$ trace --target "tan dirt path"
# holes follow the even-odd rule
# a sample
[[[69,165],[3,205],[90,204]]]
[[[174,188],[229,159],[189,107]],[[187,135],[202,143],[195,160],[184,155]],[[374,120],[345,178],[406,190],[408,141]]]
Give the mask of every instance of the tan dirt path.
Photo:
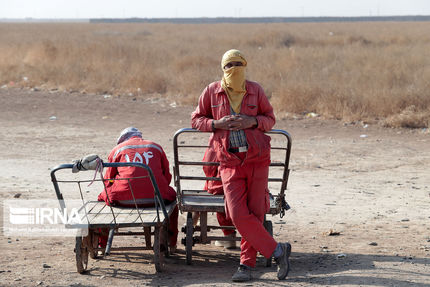
[[[282,241],[290,241],[293,246],[291,273],[285,282],[276,280],[276,269],[263,267],[261,257],[253,274],[255,280],[248,285],[267,286],[430,286],[430,135],[428,131],[383,128],[376,124],[369,124],[366,128],[362,124],[344,125],[340,122],[313,118],[299,120],[279,119],[275,127],[289,131],[293,137],[290,180],[288,188],[287,200],[291,207],[284,218],[272,217],[275,239]],[[24,89],[0,89],[0,163],[2,167],[0,191],[1,199],[11,199],[20,192],[22,200],[43,198],[56,199],[48,171],[57,164],[66,163],[90,153],[97,153],[105,160],[121,129],[133,125],[142,130],[145,137],[161,144],[173,164],[172,135],[180,128],[189,126],[192,107],[178,107],[158,97],[137,98],[130,96],[114,97],[35,91]],[[118,253],[106,259],[90,260],[88,273],[84,275],[76,273],[73,249],[75,239],[66,237],[29,237],[24,235],[13,237],[0,236],[0,286],[198,286],[203,284],[211,286],[232,286],[231,277],[238,265],[239,251],[223,250],[212,245],[196,245],[192,266],[186,265],[184,247],[180,244],[178,253],[166,260],[165,272],[156,274],[150,252]],[[139,242],[139,238],[130,238],[130,244]],[[329,236],[330,231],[339,232],[339,236]],[[184,223],[184,215],[180,216],[180,224]],[[214,223],[214,215],[209,220]]]

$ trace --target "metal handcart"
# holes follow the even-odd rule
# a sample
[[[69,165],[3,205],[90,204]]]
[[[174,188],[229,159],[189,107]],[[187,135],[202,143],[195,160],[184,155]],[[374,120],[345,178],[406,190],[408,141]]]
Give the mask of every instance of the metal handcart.
[[[174,153],[174,180],[177,193],[179,211],[188,213],[186,223],[182,230],[186,237],[181,240],[186,250],[186,264],[192,264],[192,249],[195,244],[209,244],[213,241],[217,240],[228,241],[240,241],[241,237],[214,236],[208,232],[223,229],[236,229],[230,226],[208,225],[208,213],[219,212],[225,212],[224,207],[224,199],[223,195],[213,195],[203,189],[204,184],[202,182],[210,180],[220,180],[220,177],[207,177],[202,171],[203,166],[218,166],[220,163],[202,161],[204,152],[207,147],[208,139],[210,132],[201,132],[191,128],[183,128],[176,132],[173,139]],[[272,140],[271,147],[271,162],[269,170],[270,210],[266,215],[264,221],[264,225],[267,231],[273,236],[273,226],[271,221],[267,219],[267,215],[279,215],[283,218],[285,211],[290,208],[288,204],[285,200],[285,195],[289,174],[289,164],[291,148],[291,137],[289,133],[283,130],[275,129],[265,133],[271,136]],[[193,221],[193,213],[200,213],[200,225]],[[264,259],[267,267],[271,266],[272,258]],[[196,186],[201,187],[196,189]]]
[[[79,198],[82,203],[80,210],[81,217],[79,221],[83,222],[88,231],[85,235],[76,235],[75,248],[77,272],[82,273],[87,272],[88,257],[95,259],[101,254],[106,257],[112,251],[145,250],[153,250],[155,268],[157,272],[162,271],[163,256],[169,257],[168,243],[168,225],[169,217],[176,206],[176,202],[165,204],[162,198],[154,176],[150,167],[144,164],[132,162],[128,163],[102,163],[103,167],[118,167],[131,166],[144,169],[148,172],[146,176],[116,179],[114,180],[127,180],[131,190],[130,179],[149,178],[154,188],[154,199],[135,199],[133,195],[131,207],[111,206],[106,205],[104,201],[86,200],[88,185],[97,182],[96,187],[98,193],[106,189],[104,181],[100,170],[101,179],[95,179],[94,170],[90,172],[78,172],[86,175],[72,175],[71,171],[73,164],[61,164],[51,170],[51,178],[61,210],[65,211],[67,201],[63,196],[65,189],[69,193],[79,193]],[[113,236],[144,236],[145,245],[139,246],[112,247]],[[99,247],[99,237],[104,230],[110,230],[106,248]],[[67,224],[65,228],[82,228],[83,224]],[[122,229],[130,229],[123,233]],[[161,245],[166,247],[163,252]],[[130,231],[134,228],[139,231]]]

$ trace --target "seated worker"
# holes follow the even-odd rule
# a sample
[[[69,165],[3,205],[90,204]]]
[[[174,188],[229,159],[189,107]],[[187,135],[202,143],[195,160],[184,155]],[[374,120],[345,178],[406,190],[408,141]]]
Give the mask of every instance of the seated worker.
[[[145,164],[149,166],[153,173],[161,195],[165,203],[170,203],[176,200],[176,193],[174,189],[169,186],[172,176],[169,170],[169,162],[161,146],[149,140],[144,140],[140,131],[133,127],[128,127],[122,131],[117,141],[117,146],[110,153],[108,157],[108,162],[136,162]],[[129,185],[128,180],[119,180],[122,178],[130,178],[142,176],[147,176],[148,172],[143,168],[128,166],[130,167],[108,167],[105,172],[104,179],[113,179],[106,182],[106,189],[101,192],[98,197],[98,201],[105,201],[107,205],[118,206],[127,206],[134,207],[133,194],[139,205],[154,206],[154,189],[149,177],[131,179]],[[176,249],[178,230],[178,207],[176,206],[169,219],[169,247],[172,252]],[[99,242],[102,247],[106,246],[107,236]],[[133,193],[130,191],[130,184]]]

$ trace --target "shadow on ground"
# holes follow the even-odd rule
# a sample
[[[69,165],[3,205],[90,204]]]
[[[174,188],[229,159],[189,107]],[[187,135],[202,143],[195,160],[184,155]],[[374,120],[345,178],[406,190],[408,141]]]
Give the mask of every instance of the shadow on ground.
[[[430,276],[428,268],[430,262],[430,258],[416,258],[393,256],[353,254],[346,254],[340,257],[336,254],[320,253],[292,253],[291,260],[292,269],[286,281],[277,281],[276,276],[276,265],[272,263],[272,267],[265,267],[262,256],[258,258],[257,266],[253,272],[253,284],[276,286],[283,286],[287,284],[305,286],[309,285],[322,286],[357,285],[388,286],[430,286],[430,284],[414,281],[415,276],[422,278],[428,278],[427,282],[430,282]],[[110,265],[95,262],[84,276],[102,276],[127,280],[148,280],[150,286],[168,286],[194,284],[199,273],[199,285],[217,285],[230,284],[232,275],[236,270],[239,263],[239,251],[207,250],[193,250],[192,264],[187,266],[185,252],[181,250],[165,260],[163,272],[159,273],[149,273],[139,272],[139,264],[153,264],[152,253],[115,253],[99,261],[105,263],[112,263],[116,266],[124,264],[124,268],[112,267],[97,267],[97,265]],[[422,265],[421,272],[411,272],[407,269],[409,264],[414,264],[414,271],[418,265]],[[401,273],[408,274],[408,281],[396,279],[396,274]],[[203,279],[201,274],[207,274]]]

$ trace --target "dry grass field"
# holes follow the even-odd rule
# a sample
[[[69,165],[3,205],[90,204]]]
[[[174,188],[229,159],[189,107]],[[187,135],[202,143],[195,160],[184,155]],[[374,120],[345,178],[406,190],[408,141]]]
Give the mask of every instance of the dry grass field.
[[[92,24],[85,23],[65,24],[0,24],[0,85],[35,87],[39,89],[55,89],[90,93],[118,95],[132,94],[139,97],[157,94],[170,98],[180,104],[194,104],[205,85],[221,78],[220,61],[223,52],[231,48],[238,48],[244,52],[249,62],[248,77],[263,85],[279,116],[287,117],[315,113],[327,118],[349,121],[375,121],[391,127],[429,127],[430,117],[430,22],[361,22],[357,23],[299,23],[265,24]]]

